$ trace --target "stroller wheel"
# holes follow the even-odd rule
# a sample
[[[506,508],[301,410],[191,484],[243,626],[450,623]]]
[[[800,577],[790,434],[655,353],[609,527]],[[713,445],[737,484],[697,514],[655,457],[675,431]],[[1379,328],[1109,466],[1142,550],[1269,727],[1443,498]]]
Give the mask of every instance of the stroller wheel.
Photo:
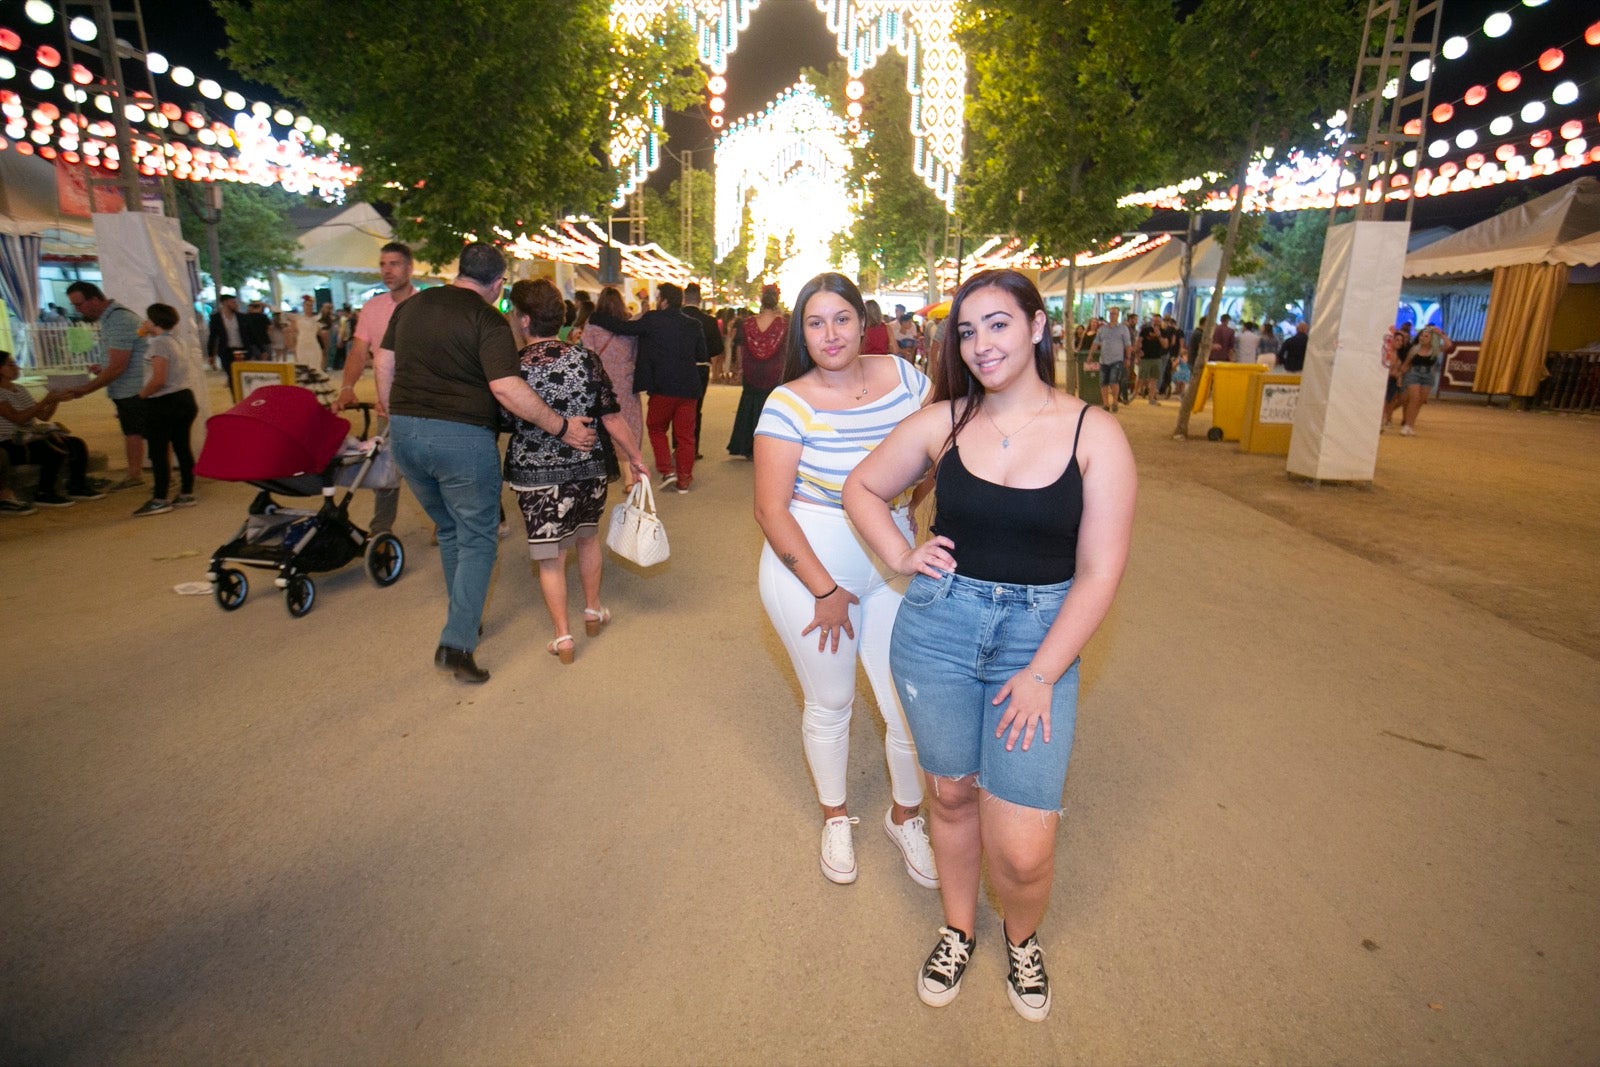
[[[405,556],[402,542],[391,533],[384,532],[373,537],[367,545],[365,556],[366,568],[373,581],[380,586],[388,586],[398,580],[404,570]]]
[[[315,585],[309,577],[302,575],[297,575],[289,578],[285,591],[287,610],[292,617],[299,618],[307,615],[314,605],[316,593]]]
[[[213,587],[215,599],[221,608],[226,611],[236,610],[244,603],[248,595],[249,583],[244,573],[233,568],[219,568]]]

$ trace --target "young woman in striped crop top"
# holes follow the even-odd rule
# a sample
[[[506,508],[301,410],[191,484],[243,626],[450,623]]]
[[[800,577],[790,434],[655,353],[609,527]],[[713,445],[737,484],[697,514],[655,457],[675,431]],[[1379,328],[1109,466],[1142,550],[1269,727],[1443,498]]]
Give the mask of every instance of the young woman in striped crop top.
[[[1002,269],[975,274],[954,296],[945,338],[932,367],[934,386],[930,404],[901,424],[851,475],[842,494],[849,515],[875,552],[901,574],[913,575],[891,638],[891,667],[930,788],[930,830],[941,879],[944,926],[916,981],[920,999],[936,1008],[953,1000],[975,943],[980,869],[985,856],[1001,907],[1009,957],[1008,997],[1020,1016],[1038,1022],[1050,1012],[1050,990],[1036,931],[1047,905],[1055,866],[1055,839],[1075,718],[1079,653],[1105,616],[1124,573],[1136,494],[1132,454],[1116,418],[1054,388],[1052,340],[1039,291],[1022,273]],[[917,546],[891,518],[889,502],[931,470],[936,471],[937,515],[929,541]]]
[[[886,831],[900,851],[911,879],[928,888],[937,887],[938,879],[920,810],[923,794],[916,759],[889,671],[889,640],[900,599],[900,577],[872,557],[844,515],[839,496],[848,473],[902,421],[922,407],[929,380],[907,362],[891,356],[861,356],[865,306],[856,285],[840,274],[826,273],[813,278],[800,290],[788,328],[783,380],[766,401],[755,432],[755,514],[766,538],[758,572],[761,600],[792,661],[803,691],[802,738],[822,809],[821,871],[828,880],[845,885],[857,879],[857,866],[845,786],[858,654],[886,723],[886,752],[894,804],[883,818]],[[888,521],[909,536],[909,522],[903,505]]]

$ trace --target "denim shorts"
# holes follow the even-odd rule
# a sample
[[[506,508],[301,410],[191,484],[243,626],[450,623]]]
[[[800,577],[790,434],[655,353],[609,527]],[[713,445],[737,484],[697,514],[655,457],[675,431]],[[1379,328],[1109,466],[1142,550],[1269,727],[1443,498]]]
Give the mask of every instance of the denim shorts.
[[[1039,586],[1000,584],[949,574],[937,580],[920,574],[911,581],[897,617],[891,641],[890,666],[923,770],[932,775],[954,779],[976,775],[978,786],[990,795],[1017,805],[1047,811],[1059,811],[1073,738],[1079,678],[1078,661],[1053,685],[1049,743],[1038,732],[1025,752],[1020,737],[1011,752],[995,733],[1006,706],[995,707],[991,701],[1014,674],[1026,669],[1060,610],[1072,581]]]
[[[1100,384],[1104,388],[1126,384],[1126,368],[1124,362],[1120,361],[1114,362],[1101,362],[1100,367]]]
[[[1431,389],[1436,381],[1435,374],[1437,367],[1433,365],[1421,366],[1414,362],[1406,371],[1401,382],[1402,387],[1417,385],[1424,386]]]

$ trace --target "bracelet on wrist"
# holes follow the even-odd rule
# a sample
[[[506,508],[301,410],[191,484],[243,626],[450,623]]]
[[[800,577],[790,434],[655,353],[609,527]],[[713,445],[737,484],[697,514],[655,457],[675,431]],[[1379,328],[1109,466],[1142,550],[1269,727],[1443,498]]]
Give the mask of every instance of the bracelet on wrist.
[[[560,438],[564,436],[568,429],[568,419],[564,417],[562,419],[560,428],[553,436]]]
[[[838,591],[839,587],[836,582],[831,589],[823,594],[813,596],[818,600],[826,599]]]
[[[1049,686],[1055,684],[1049,681],[1039,672],[1030,670],[1029,674],[1032,679],[1039,684]]]

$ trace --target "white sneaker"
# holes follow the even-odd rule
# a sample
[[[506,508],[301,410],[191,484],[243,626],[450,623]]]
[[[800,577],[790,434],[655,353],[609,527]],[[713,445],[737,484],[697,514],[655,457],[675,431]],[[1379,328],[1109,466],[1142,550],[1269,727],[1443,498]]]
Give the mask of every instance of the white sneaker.
[[[886,812],[884,823],[887,834],[899,849],[903,857],[907,873],[915,883],[926,888],[935,889],[939,888],[939,880],[924,818],[918,815],[901,824],[894,824],[891,810]]]
[[[1402,424],[1398,433],[1402,436],[1414,436],[1415,432],[1413,428],[1407,425]]]
[[[822,872],[828,880],[837,884],[851,884],[858,878],[858,868],[854,852],[852,826],[860,822],[857,817],[839,816],[826,820],[822,831],[820,863]]]

